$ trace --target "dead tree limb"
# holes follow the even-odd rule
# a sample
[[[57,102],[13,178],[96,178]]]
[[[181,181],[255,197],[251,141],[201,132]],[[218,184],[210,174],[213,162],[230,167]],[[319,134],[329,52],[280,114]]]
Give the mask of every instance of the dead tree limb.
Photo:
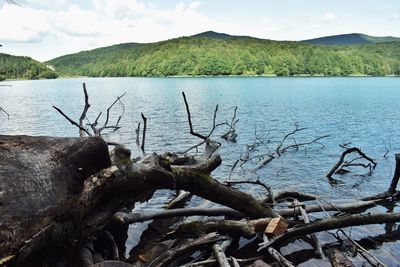
[[[207,260],[191,263],[183,265],[181,266],[184,267],[192,267],[203,266],[209,264],[215,263],[218,261],[215,259],[207,259]],[[241,259],[234,258],[235,261],[239,263],[244,263],[253,262],[261,259],[264,257],[251,257],[253,258]],[[227,260],[233,264],[233,257],[231,257]],[[252,265],[251,265],[252,267],[254,266]]]
[[[196,237],[206,233],[217,232],[224,235],[237,236],[241,236],[249,239],[253,237],[258,232],[264,232],[265,229],[270,222],[272,218],[262,218],[260,219],[250,220],[246,221],[224,220],[215,220],[197,221],[181,224],[175,231],[168,234],[166,238],[172,238],[178,236]]]
[[[373,214],[367,213],[369,214],[359,214],[342,216],[325,219],[320,220],[309,223],[309,224],[290,229],[284,234],[280,236],[265,243],[260,243],[260,249],[275,245],[281,244],[292,239],[309,234],[324,231],[331,230],[353,226],[357,226],[364,225],[373,224],[392,223],[400,221],[400,213],[381,213]]]
[[[268,193],[267,202],[270,203],[274,203],[275,201],[274,195],[272,190],[271,187],[260,181],[260,179],[258,179],[254,181],[252,180],[227,180],[222,183],[225,184],[228,186],[230,186],[236,184],[250,184],[259,185],[263,187],[267,192]],[[238,162],[237,160],[236,164]]]
[[[227,122],[226,124],[229,128],[227,132],[221,135],[221,138],[225,139],[227,141],[233,142],[235,141],[237,136],[235,128],[235,126],[239,120],[237,119],[236,118],[238,106],[234,106],[234,113],[230,123]]]
[[[86,85],[87,84],[83,83],[83,87],[84,95],[85,104],[81,115],[79,119],[79,126],[80,132],[79,130],[80,136],[81,137],[83,137],[85,135],[85,131],[81,130],[84,128],[83,122],[87,116],[87,112],[90,107],[90,105],[88,101],[89,97],[87,92]]]
[[[295,125],[295,129],[291,132],[287,133],[283,138],[280,143],[275,150],[275,151],[279,156],[282,151],[281,150],[281,149],[284,143],[287,139],[288,138],[296,133],[308,129],[304,127],[302,128],[301,129],[296,121]]]
[[[88,136],[92,136],[91,133],[88,132],[88,130],[82,127],[76,122],[69,117],[59,108],[55,106],[52,107],[55,109],[66,119],[73,125],[74,125],[78,128],[80,132],[85,132]]]
[[[351,148],[347,148],[342,154],[339,159],[339,160],[328,173],[326,176],[329,178],[332,178],[333,174],[335,173],[340,169],[344,162],[345,156],[351,153],[358,153],[360,156],[361,157],[370,162],[373,166],[372,168],[374,169],[375,168],[377,164],[373,159],[368,156],[357,147],[353,147]]]
[[[88,123],[94,133],[91,133],[84,127],[83,122],[86,118],[89,121],[87,114],[90,107],[89,100],[89,96],[87,92],[85,83],[83,83],[83,87],[85,104],[81,115],[79,119],[79,123],[72,119],[63,112],[59,107],[53,106],[59,113],[73,125],[75,125],[79,130],[80,137],[83,137],[86,133],[88,137],[89,136],[101,136],[101,132],[106,129],[113,129],[114,131],[119,129],[119,123],[125,112],[125,107],[121,99],[126,93],[125,93],[120,96],[118,96],[116,100],[107,108],[106,115],[106,119],[103,126],[97,129],[98,121],[102,114],[102,112],[100,112],[93,123]],[[122,112],[118,118],[115,125],[109,125],[110,113],[111,109],[115,106],[116,103],[120,103],[122,107]]]
[[[245,216],[244,214],[233,209],[224,207],[222,208],[181,208],[170,210],[164,210],[152,212],[134,212],[130,213],[122,212],[118,212],[114,215],[114,219],[122,223],[128,224],[150,220],[157,219],[184,216],[225,216],[241,218]],[[360,201],[340,204],[308,205],[304,208],[307,213],[311,213],[327,211],[334,211],[349,212],[363,210],[376,206],[379,201],[377,200],[372,200],[368,201]],[[301,210],[297,207],[292,208],[280,209],[275,210],[281,216],[288,217],[292,217],[297,215],[301,215]]]
[[[350,212],[364,210],[376,206],[379,202],[379,200],[370,200],[368,201],[359,201],[347,203],[323,204],[325,205],[307,205],[304,210],[308,213],[322,212],[326,211],[347,212],[352,213]],[[296,207],[294,208],[278,209],[277,211],[279,215],[286,217],[294,216],[297,215],[301,215],[301,211]]]
[[[387,191],[384,192],[376,195],[375,196],[367,197],[366,197],[361,200],[366,200],[383,199],[394,196],[398,193],[397,188],[398,183],[400,178],[400,154],[395,154],[395,158],[396,164],[395,171],[392,178],[391,183]]]
[[[275,199],[277,202],[281,202],[286,199],[292,199],[290,200],[296,199],[300,201],[316,200],[317,198],[317,196],[312,194],[304,193],[303,192],[284,190],[286,191],[281,191],[276,194],[275,195]]]
[[[141,115],[143,122],[143,127],[142,140],[141,149],[144,154],[145,151],[145,140],[147,125],[147,119],[142,112]]]
[[[6,112],[8,111],[4,110],[1,106],[0,108],[0,112],[3,112],[6,116],[7,114],[8,121],[9,119],[10,115],[9,117],[9,113]]]
[[[214,256],[217,260],[220,267],[230,267],[231,265],[229,263],[224,251],[218,243],[215,243],[212,247]]]
[[[198,133],[193,130],[193,126],[191,118],[191,115],[188,102],[187,101],[186,96],[184,92],[182,92],[182,94],[184,101],[186,109],[188,120],[190,130],[190,134],[199,138],[204,139],[202,140],[207,140],[208,138],[208,137]]]
[[[395,157],[396,165],[394,174],[390,185],[388,191],[389,195],[393,195],[397,192],[396,191],[400,176],[400,154],[396,154]]]
[[[114,219],[121,222],[126,224],[130,224],[136,222],[143,222],[149,220],[165,218],[173,217],[188,216],[227,216],[240,217],[244,215],[239,212],[229,208],[181,208],[177,209],[165,210],[160,211],[140,213],[129,213],[119,212],[115,214]]]
[[[148,267],[158,267],[167,266],[173,262],[179,257],[186,254],[193,252],[203,247],[225,239],[225,238],[215,233],[211,233],[194,240],[171,249],[167,251],[151,262],[149,263]]]
[[[296,199],[293,203],[293,205],[298,207],[300,211],[303,218],[303,220],[305,224],[309,224],[310,222],[308,215],[304,207],[302,206],[305,205],[297,200]],[[310,236],[314,243],[316,249],[321,258],[324,259],[326,258],[321,245],[317,237],[313,232]]]
[[[139,148],[140,144],[140,122],[139,122],[136,129],[135,128],[136,138],[136,144]]]
[[[300,128],[298,124],[299,123],[295,123],[295,129],[292,131],[284,135],[284,136],[275,149],[275,150],[271,151],[268,146],[265,142],[256,136],[256,140],[258,140],[253,146],[253,148],[258,145],[263,144],[267,146],[268,152],[267,154],[258,157],[260,159],[254,168],[249,172],[253,173],[262,168],[272,161],[274,159],[280,157],[284,153],[292,149],[298,150],[300,147],[308,145],[317,143],[323,145],[319,141],[330,136],[331,135],[325,135],[317,137],[310,141],[304,142],[299,143],[294,140],[294,144],[284,146],[287,139],[295,134],[299,132],[308,129],[306,128]],[[249,153],[250,145],[246,151],[245,158],[246,159],[241,165],[241,166],[245,163],[249,161]]]
[[[278,251],[271,247],[269,247],[268,250],[269,254],[276,260],[278,261],[281,266],[290,267],[294,267],[293,263],[284,258]]]

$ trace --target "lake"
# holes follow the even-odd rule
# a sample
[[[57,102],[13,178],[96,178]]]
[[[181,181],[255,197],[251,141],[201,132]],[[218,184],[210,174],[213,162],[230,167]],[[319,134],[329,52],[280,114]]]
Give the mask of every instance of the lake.
[[[238,106],[237,143],[228,143],[218,137],[227,129],[222,127],[216,130],[215,139],[222,143],[220,151],[224,164],[213,174],[221,180],[228,178],[232,164],[238,159],[246,144],[253,144],[256,133],[268,145],[260,145],[252,155],[254,164],[278,144],[284,135],[294,129],[295,123],[308,129],[298,133],[295,138],[298,143],[311,140],[318,136],[331,135],[320,141],[323,145],[315,144],[285,153],[254,174],[249,174],[248,170],[253,166],[250,162],[234,172],[231,179],[240,177],[259,178],[276,190],[291,189],[316,194],[329,201],[333,199],[354,199],[384,191],[389,185],[394,169],[394,154],[400,152],[400,140],[397,136],[400,132],[400,77],[374,78],[263,78],[223,77],[217,78],[86,78],[28,81],[7,81],[1,83],[12,86],[0,86],[0,104],[10,115],[10,121],[0,113],[0,134],[16,134],[70,136],[78,136],[78,131],[52,108],[53,104],[59,107],[72,118],[79,119],[83,106],[82,82],[86,83],[89,94],[91,107],[87,116],[93,121],[99,112],[104,110],[120,95],[124,93],[125,114],[121,122],[122,127],[118,132],[107,134],[105,139],[122,143],[132,150],[135,157],[142,154],[135,144],[135,129],[142,111],[148,119],[148,130],[146,136],[146,152],[181,151],[200,141],[189,134],[186,112],[181,92],[185,90],[190,106],[194,129],[206,135],[211,128],[215,104],[219,105],[217,122],[231,121],[234,106]],[[338,145],[349,142],[358,147],[379,163],[371,175],[364,169],[357,169],[352,173],[336,177],[340,181],[335,187],[329,184],[325,175],[337,161],[344,150]],[[390,257],[398,248],[397,243],[389,243],[375,253],[390,263]],[[168,192],[162,191],[145,208],[158,209],[170,195]],[[253,191],[256,197],[264,195],[263,189],[241,186],[242,190]],[[371,226],[372,231],[383,232],[383,226]],[[114,115],[118,116],[122,106],[117,105]],[[196,205],[202,202],[195,198],[192,202]],[[387,157],[382,157],[389,150]]]

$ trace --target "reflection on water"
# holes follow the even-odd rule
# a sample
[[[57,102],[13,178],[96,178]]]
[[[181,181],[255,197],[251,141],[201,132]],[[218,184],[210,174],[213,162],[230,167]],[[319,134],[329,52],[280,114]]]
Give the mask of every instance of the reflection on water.
[[[234,106],[238,106],[237,143],[230,143],[220,140],[223,144],[220,150],[224,164],[213,174],[219,179],[225,179],[228,175],[232,164],[238,159],[246,144],[253,144],[255,128],[258,135],[270,141],[270,148],[275,147],[285,133],[293,129],[295,122],[308,129],[297,134],[296,141],[307,141],[321,135],[330,134],[329,138],[322,140],[324,146],[312,145],[294,152],[287,153],[253,175],[261,179],[275,190],[292,189],[317,194],[327,199],[356,199],[363,196],[383,191],[389,184],[394,168],[393,154],[400,150],[400,141],[397,137],[400,130],[400,108],[400,78],[95,78],[80,78],[39,81],[9,81],[10,87],[0,86],[0,105],[10,113],[10,120],[0,116],[0,134],[15,134],[77,136],[78,131],[66,121],[51,106],[58,106],[73,118],[79,118],[83,105],[82,82],[86,82],[90,98],[89,118],[93,121],[99,112],[104,110],[114,101],[116,96],[127,93],[123,100],[126,106],[125,115],[121,122],[122,128],[119,132],[110,134],[106,138],[126,144],[137,156],[141,153],[135,145],[135,129],[142,111],[148,118],[148,128],[146,142],[147,151],[164,152],[182,150],[199,141],[189,134],[186,113],[180,91],[185,91],[189,102],[196,131],[207,133],[211,126],[214,107],[219,103],[218,121],[223,122],[231,118]],[[343,151],[338,145],[347,142],[359,147],[378,162],[377,167],[370,176],[363,170],[340,177],[341,183],[334,188],[329,185],[325,176]],[[241,189],[254,191],[257,197],[265,193],[260,189],[243,185]],[[150,208],[158,208],[167,196],[160,195]],[[247,173],[245,167],[233,173],[233,179]],[[267,147],[260,146],[254,156],[267,154]],[[383,158],[387,148],[391,149],[387,158]],[[388,251],[398,244],[387,245]],[[216,137],[226,129],[216,131]],[[379,228],[376,234],[385,232]]]

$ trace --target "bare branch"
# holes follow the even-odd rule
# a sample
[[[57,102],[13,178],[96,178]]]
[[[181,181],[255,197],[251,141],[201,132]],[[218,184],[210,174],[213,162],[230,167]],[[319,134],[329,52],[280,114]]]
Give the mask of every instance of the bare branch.
[[[279,156],[281,152],[281,150],[280,150],[284,143],[287,138],[291,136],[300,131],[306,130],[308,128],[300,128],[297,122],[295,124],[295,129],[291,132],[290,132],[284,136],[280,143],[277,147],[275,151]]]
[[[158,211],[154,212],[138,213],[129,213],[119,212],[115,214],[114,219],[118,221],[126,224],[130,224],[136,222],[142,222],[155,219],[175,217],[185,216],[227,216],[240,217],[244,215],[239,212],[229,208],[178,208],[180,209],[175,209]]]
[[[370,162],[372,165],[373,163],[373,169],[375,168],[377,164],[373,159],[369,157],[358,148],[357,147],[353,147],[351,148],[347,148],[342,154],[339,160],[328,173],[326,176],[329,178],[332,178],[332,175],[338,171],[340,169],[344,162],[345,156],[351,153],[357,153],[363,158]]]
[[[1,106],[0,108],[0,112],[2,112],[6,114],[9,121],[9,116],[10,118],[9,113],[7,113]]]
[[[187,101],[186,96],[184,92],[182,92],[182,94],[184,101],[187,113],[189,126],[190,128],[190,134],[200,138],[204,140],[206,140],[209,138],[205,136],[196,132],[194,132],[191,117],[191,115],[188,102]],[[217,108],[216,109],[217,111]]]
[[[87,116],[87,112],[90,107],[90,105],[88,101],[89,97],[86,89],[86,85],[87,84],[83,83],[83,89],[84,93],[85,105],[81,115],[79,119],[79,126],[80,132],[79,130],[80,136],[81,137],[83,137],[85,133],[85,131],[81,129],[84,129],[83,122],[84,120]],[[97,118],[96,121],[97,123]]]
[[[81,131],[85,132],[88,136],[92,136],[91,135],[87,130],[88,129],[83,128],[76,122],[67,116],[62,110],[55,106],[52,107],[55,109],[66,119],[73,125],[77,126],[80,130]]]
[[[145,114],[141,113],[141,116],[143,120],[143,127],[142,140],[141,149],[144,154],[145,151],[145,139],[147,127],[147,118],[143,115]]]

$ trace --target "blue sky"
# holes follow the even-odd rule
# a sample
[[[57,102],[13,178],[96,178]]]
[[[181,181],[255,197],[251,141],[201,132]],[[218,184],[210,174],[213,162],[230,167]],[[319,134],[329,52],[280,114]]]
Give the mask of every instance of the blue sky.
[[[43,61],[65,54],[125,42],[152,42],[182,36],[186,36],[209,30],[238,35],[246,35],[277,40],[299,40],[329,35],[358,32],[378,36],[400,36],[400,0],[365,1],[357,0],[281,0],[277,1],[265,0],[230,1],[226,0],[198,0],[194,1],[164,0],[72,0],[17,0],[20,6],[6,4],[6,0],[0,0],[0,44],[0,52],[18,55],[25,55]]]

